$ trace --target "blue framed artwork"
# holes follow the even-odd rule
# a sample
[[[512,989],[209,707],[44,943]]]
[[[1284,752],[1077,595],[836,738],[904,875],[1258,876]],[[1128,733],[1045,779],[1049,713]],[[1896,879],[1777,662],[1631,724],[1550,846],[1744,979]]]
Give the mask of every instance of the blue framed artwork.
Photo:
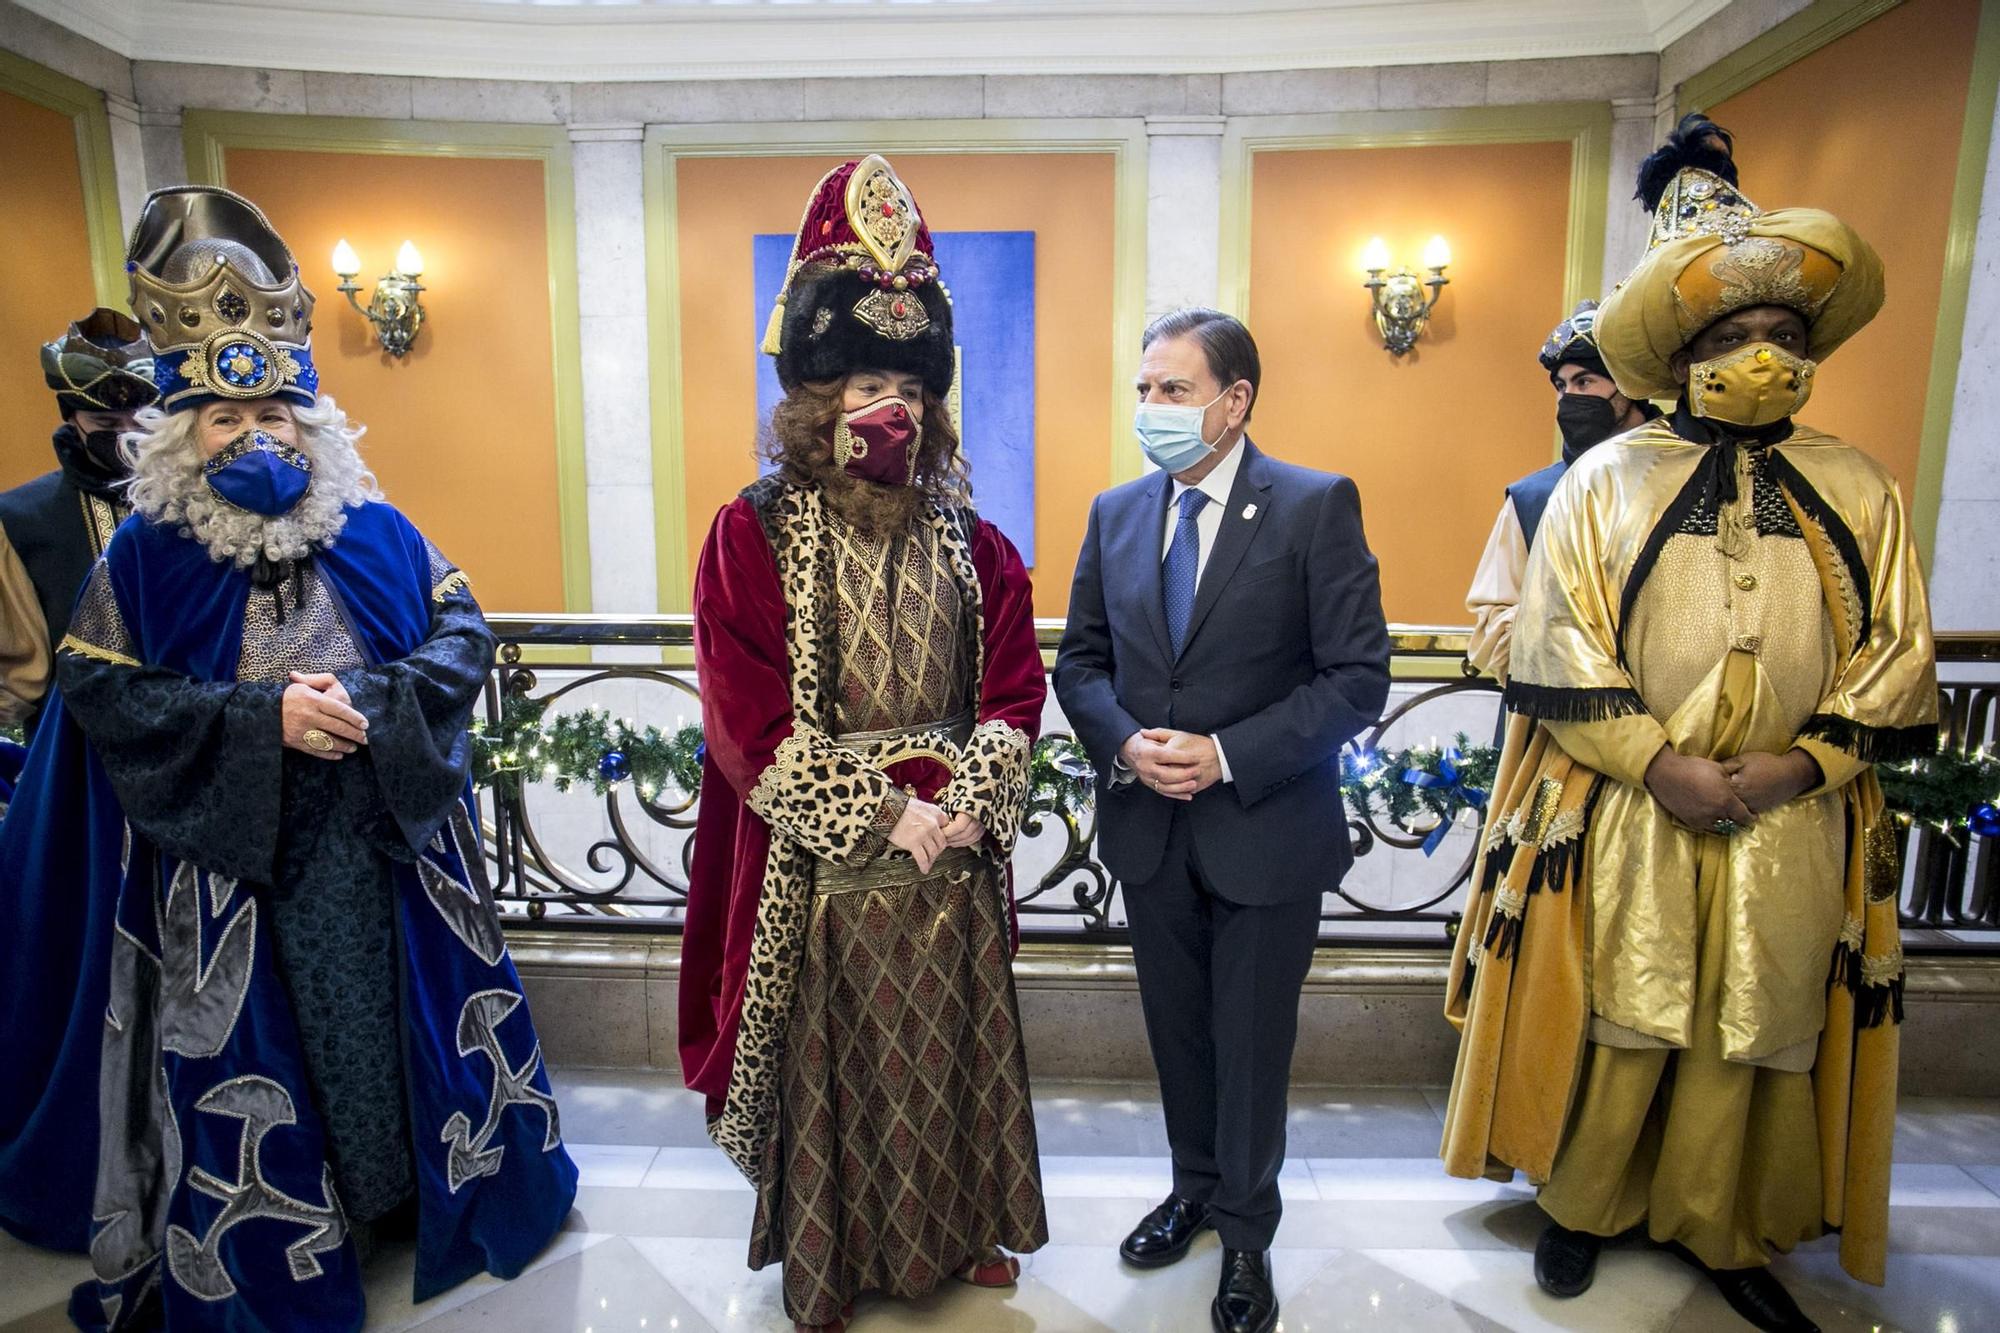
[[[977,509],[1016,545],[1029,568],[1035,566],[1035,235],[1032,231],[934,232],[933,239],[943,279],[952,293],[955,342],[960,350],[962,443],[971,473]],[[760,234],[753,239],[753,328],[761,335],[784,279],[793,236]],[[782,395],[773,360],[753,351],[757,365],[757,425],[760,430]]]

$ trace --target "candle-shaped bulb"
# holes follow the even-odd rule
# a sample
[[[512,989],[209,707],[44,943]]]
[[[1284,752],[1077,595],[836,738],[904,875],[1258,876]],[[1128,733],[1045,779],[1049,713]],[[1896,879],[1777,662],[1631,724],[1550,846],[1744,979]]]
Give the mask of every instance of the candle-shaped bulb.
[[[343,279],[351,279],[359,273],[361,265],[358,255],[344,237],[337,242],[332,252],[331,263],[336,275]]]
[[[1381,237],[1377,236],[1370,240],[1364,249],[1361,261],[1363,269],[1370,272],[1379,272],[1390,267],[1391,257],[1386,244]]]
[[[413,278],[422,274],[424,265],[421,254],[412,242],[406,239],[399,248],[396,261],[396,269],[400,275]]]
[[[1441,235],[1434,235],[1425,247],[1423,259],[1424,267],[1432,269],[1441,269],[1451,264],[1451,253],[1449,245]]]

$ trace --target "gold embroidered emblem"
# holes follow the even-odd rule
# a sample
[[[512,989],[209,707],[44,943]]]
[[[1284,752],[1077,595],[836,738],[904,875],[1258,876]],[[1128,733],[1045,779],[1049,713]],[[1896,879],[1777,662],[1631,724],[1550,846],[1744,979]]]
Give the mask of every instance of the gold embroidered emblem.
[[[900,273],[914,252],[920,219],[912,196],[883,157],[872,154],[861,161],[847,183],[844,205],[850,226],[879,267],[886,273]]]
[[[1539,783],[1532,803],[1517,840],[1519,844],[1531,847],[1541,846],[1558,811],[1563,791],[1562,783],[1553,778],[1543,778]]]
[[[1738,310],[1760,304],[1782,305],[1805,313],[1810,318],[1816,316],[1831,290],[1815,295],[1800,277],[1806,254],[1798,247],[1770,237],[1752,237],[1730,245],[1711,267],[1711,274],[1723,284],[1718,307],[1725,310]]]
[[[884,291],[878,289],[871,292],[853,307],[854,316],[880,336],[897,341],[906,341],[917,337],[929,328],[931,322],[921,300],[913,293]]]
[[[821,307],[815,313],[811,329],[811,336],[816,339],[824,335],[830,326],[834,316],[833,310],[828,307]]]

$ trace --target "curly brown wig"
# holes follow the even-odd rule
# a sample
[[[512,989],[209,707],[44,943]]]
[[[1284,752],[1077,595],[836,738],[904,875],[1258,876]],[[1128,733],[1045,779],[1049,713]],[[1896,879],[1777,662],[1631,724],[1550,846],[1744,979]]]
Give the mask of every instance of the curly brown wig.
[[[943,399],[926,388],[923,397],[923,429],[914,484],[905,488],[852,477],[833,461],[833,427],[842,414],[842,395],[845,379],[802,382],[774,407],[760,450],[787,480],[802,486],[818,485],[837,514],[856,526],[871,532],[889,532],[905,527],[925,500],[945,508],[970,503],[969,473]]]

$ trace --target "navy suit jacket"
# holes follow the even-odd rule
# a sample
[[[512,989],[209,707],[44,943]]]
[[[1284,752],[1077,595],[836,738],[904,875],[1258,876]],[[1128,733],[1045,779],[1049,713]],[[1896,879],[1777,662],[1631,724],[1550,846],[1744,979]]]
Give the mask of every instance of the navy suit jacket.
[[[1104,866],[1127,885],[1146,882],[1159,871],[1172,817],[1184,805],[1203,874],[1216,893],[1235,903],[1265,905],[1317,896],[1336,887],[1353,859],[1340,787],[1340,749],[1379,718],[1389,690],[1389,647],[1375,561],[1365,542],[1357,489],[1348,478],[1286,464],[1263,454],[1246,438],[1237,446],[1245,451],[1212,551],[1200,577],[1184,650],[1176,657],[1170,646],[1161,592],[1162,549],[1172,485],[1161,471],[1103,493],[1093,502],[1052,680],[1064,712],[1098,772],[1098,851]],[[1234,777],[1183,803],[1164,798],[1140,783],[1112,784],[1114,758],[1129,735],[1152,726],[1218,736]]]

